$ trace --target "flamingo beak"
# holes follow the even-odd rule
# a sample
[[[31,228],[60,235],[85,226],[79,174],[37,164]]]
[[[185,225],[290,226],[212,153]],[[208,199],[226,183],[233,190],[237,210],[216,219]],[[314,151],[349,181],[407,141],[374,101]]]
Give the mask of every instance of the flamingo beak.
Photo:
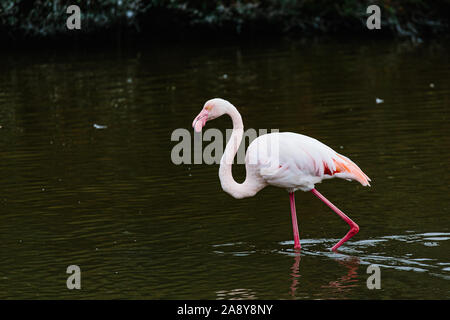
[[[206,110],[202,110],[194,120],[192,125],[196,133],[197,132],[201,132],[202,129],[205,125],[207,121],[208,117],[208,111]]]

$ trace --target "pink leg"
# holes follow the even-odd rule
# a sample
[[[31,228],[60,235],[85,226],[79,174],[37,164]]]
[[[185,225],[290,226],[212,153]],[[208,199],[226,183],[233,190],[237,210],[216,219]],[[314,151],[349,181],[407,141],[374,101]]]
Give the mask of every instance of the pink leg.
[[[335,212],[345,221],[349,224],[351,228],[349,232],[334,246],[332,248],[333,251],[335,251],[345,242],[355,235],[359,230],[359,226],[354,222],[346,215],[339,209],[334,205],[315,189],[312,189],[311,192],[321,200]]]
[[[298,226],[296,213],[295,202],[294,193],[292,192],[289,193],[290,200],[291,212],[293,229],[294,237],[294,248],[296,249],[300,249],[301,247],[300,243],[299,236]]]

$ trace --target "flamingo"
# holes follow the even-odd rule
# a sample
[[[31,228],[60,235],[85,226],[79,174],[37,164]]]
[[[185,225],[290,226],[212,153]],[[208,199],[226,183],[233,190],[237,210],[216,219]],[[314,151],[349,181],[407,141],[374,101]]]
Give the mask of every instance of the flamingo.
[[[251,197],[268,185],[285,188],[289,194],[294,240],[294,249],[301,250],[295,204],[294,191],[301,190],[307,192],[311,192],[342,218],[350,227],[348,233],[330,250],[335,251],[344,243],[358,233],[359,226],[314,188],[316,183],[321,183],[324,179],[339,178],[358,181],[364,186],[370,186],[370,178],[352,161],[316,139],[300,134],[288,132],[279,132],[262,135],[252,141],[247,150],[245,158],[246,176],[244,183],[237,183],[232,176],[232,164],[242,139],[244,127],[241,116],[236,107],[226,100],[219,98],[215,98],[207,101],[201,111],[194,120],[192,126],[196,132],[201,132],[207,121],[212,120],[226,114],[232,118],[233,130],[220,161],[219,176],[222,189],[236,199]]]

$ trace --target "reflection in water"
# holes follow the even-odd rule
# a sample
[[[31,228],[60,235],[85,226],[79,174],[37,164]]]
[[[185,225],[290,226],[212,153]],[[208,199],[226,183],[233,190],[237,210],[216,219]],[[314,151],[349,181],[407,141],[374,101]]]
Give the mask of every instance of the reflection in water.
[[[375,239],[356,241],[351,241],[347,245],[340,248],[338,252],[332,252],[326,249],[336,239],[302,239],[302,255],[324,256],[332,259],[348,267],[354,264],[376,264],[383,268],[395,269],[401,271],[405,271],[428,272],[429,274],[450,280],[450,276],[446,267],[449,263],[449,256],[445,254],[442,261],[435,258],[430,258],[416,255],[413,245],[420,245],[426,247],[430,247],[430,241],[435,246],[445,245],[446,241],[450,240],[450,233],[439,232],[421,233],[415,233],[411,231],[407,234],[403,235],[393,235],[385,236]],[[279,244],[292,247],[294,241],[286,241]],[[400,243],[406,243],[411,246],[408,247]],[[390,255],[385,254],[389,251]]]
[[[334,258],[340,265],[344,266],[347,273],[343,275],[338,279],[330,282],[326,285],[322,286],[322,288],[330,289],[331,296],[333,296],[339,299],[343,299],[347,296],[345,294],[349,292],[352,288],[358,287],[358,274],[357,272],[360,262],[358,257],[349,257],[342,259]]]
[[[414,255],[415,250],[411,247],[405,247],[404,243],[411,245],[417,244],[425,247],[429,246],[429,240],[438,243],[444,243],[450,239],[450,233],[437,232],[423,233],[415,233],[411,231],[404,235],[391,235],[373,239],[357,241],[350,241],[346,246],[342,246],[338,252],[333,252],[328,249],[335,243],[337,239],[301,239],[302,250],[293,249],[293,241],[286,241],[279,243],[279,247],[271,249],[263,248],[259,249],[252,245],[244,242],[219,244],[213,245],[213,253],[220,255],[230,255],[234,257],[250,257],[268,253],[287,255],[293,258],[293,262],[290,268],[290,284],[289,297],[298,298],[297,292],[302,289],[301,298],[306,298],[303,286],[307,285],[307,280],[301,285],[299,279],[309,270],[300,271],[300,264],[302,257],[323,257],[327,259],[327,268],[334,268],[340,272],[333,275],[334,279],[319,287],[327,291],[312,294],[312,296],[321,298],[325,297],[341,299],[350,297],[356,291],[367,290],[365,282],[359,284],[359,278],[367,279],[366,268],[361,269],[362,275],[357,274],[361,265],[377,264],[382,270],[391,269],[404,272],[428,273],[434,277],[450,280],[448,255],[444,255],[443,260]],[[243,289],[226,291],[220,291],[222,295],[235,295],[240,297],[244,296]],[[335,262],[334,267],[329,265],[329,261]],[[324,267],[321,272],[326,275],[327,271]],[[342,275],[342,268],[336,268],[336,266],[345,267]]]
[[[297,289],[297,286],[299,282],[298,279],[301,275],[299,273],[299,268],[301,257],[299,249],[297,253],[296,251],[294,258],[294,262],[291,268],[292,273],[291,274],[292,279],[292,283],[290,287],[290,295],[293,297],[295,297],[295,293]]]

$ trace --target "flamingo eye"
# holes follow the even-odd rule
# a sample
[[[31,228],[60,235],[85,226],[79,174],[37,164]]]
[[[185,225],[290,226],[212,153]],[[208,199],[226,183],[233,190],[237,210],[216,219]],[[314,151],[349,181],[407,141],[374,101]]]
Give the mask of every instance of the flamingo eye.
[[[209,111],[213,108],[209,105],[207,105],[205,108],[205,110]]]

